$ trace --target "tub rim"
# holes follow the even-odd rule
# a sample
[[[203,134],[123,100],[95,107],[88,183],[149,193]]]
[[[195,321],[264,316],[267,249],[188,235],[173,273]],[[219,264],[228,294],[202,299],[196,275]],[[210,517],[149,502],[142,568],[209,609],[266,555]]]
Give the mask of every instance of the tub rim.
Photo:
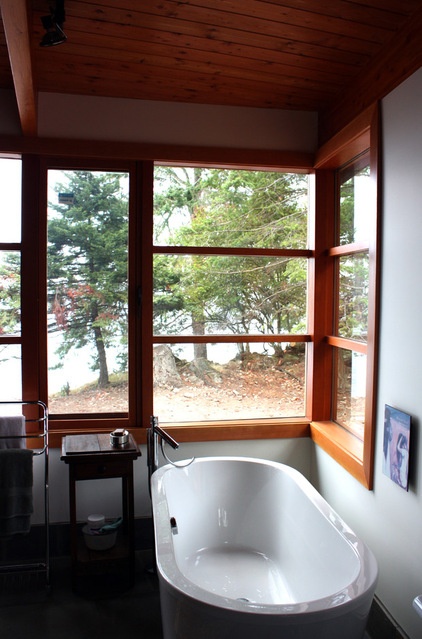
[[[346,609],[359,608],[367,598],[372,599],[378,579],[378,567],[375,557],[370,549],[353,531],[300,471],[286,464],[265,459],[242,456],[220,456],[197,457],[189,467],[175,467],[171,464],[166,464],[155,471],[151,478],[151,494],[153,509],[154,533],[158,576],[169,588],[173,588],[186,597],[210,606],[244,613],[292,616],[307,614],[311,616],[328,614],[343,614]],[[214,593],[189,580],[177,566],[173,548],[173,536],[169,522],[170,517],[163,485],[165,475],[170,471],[186,473],[195,465],[214,462],[231,463],[235,462],[256,464],[274,468],[291,476],[329,523],[335,527],[345,540],[355,555],[359,564],[358,572],[353,581],[343,588],[328,596],[304,602],[280,604],[263,604],[238,600]]]

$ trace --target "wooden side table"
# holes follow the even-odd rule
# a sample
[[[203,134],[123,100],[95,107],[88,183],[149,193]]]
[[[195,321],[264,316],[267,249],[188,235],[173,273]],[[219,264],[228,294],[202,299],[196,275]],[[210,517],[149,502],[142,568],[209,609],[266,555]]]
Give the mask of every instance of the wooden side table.
[[[135,570],[133,461],[142,455],[131,434],[127,445],[116,447],[111,446],[109,434],[92,434],[65,436],[62,441],[62,453],[61,458],[69,467],[70,532],[71,552],[72,586],[74,591],[87,596],[119,592],[132,586],[134,582]],[[86,547],[82,534],[78,529],[76,517],[76,481],[95,480],[106,478],[122,478],[122,513],[123,517],[122,530],[119,529],[116,544],[113,548],[105,551],[91,550]]]

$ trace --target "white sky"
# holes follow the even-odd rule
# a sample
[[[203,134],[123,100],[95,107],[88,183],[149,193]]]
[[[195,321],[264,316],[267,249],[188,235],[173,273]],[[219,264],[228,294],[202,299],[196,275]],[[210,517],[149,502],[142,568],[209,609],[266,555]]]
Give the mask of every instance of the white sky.
[[[21,160],[0,159],[0,242],[21,242]]]

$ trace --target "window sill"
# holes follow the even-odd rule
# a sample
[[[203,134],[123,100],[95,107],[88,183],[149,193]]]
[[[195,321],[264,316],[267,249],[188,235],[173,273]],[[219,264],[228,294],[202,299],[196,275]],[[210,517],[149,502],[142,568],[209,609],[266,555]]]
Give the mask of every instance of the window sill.
[[[283,420],[250,420],[242,422],[230,421],[223,422],[171,423],[164,424],[164,428],[170,432],[179,443],[188,442],[227,441],[239,440],[304,438],[309,437],[361,483],[370,490],[369,473],[365,472],[363,442],[340,426],[333,422],[328,421],[316,422],[309,422],[300,418]],[[73,434],[80,434],[98,432],[111,432],[112,426],[106,429],[98,424],[94,427],[88,428],[58,428],[50,427],[49,434],[49,446],[60,448],[63,436]],[[146,427],[133,428],[128,427],[138,444],[146,444]]]
[[[328,421],[321,422],[311,422],[310,427],[310,432],[312,440],[319,446],[362,484],[366,489],[371,489],[370,480],[370,474],[366,471],[364,461],[364,442],[334,422]]]
[[[208,422],[165,423],[161,425],[179,442],[196,442],[242,440],[303,438],[310,437],[310,431],[309,422],[300,417],[283,420],[250,420],[239,422],[234,421],[216,422]],[[97,424],[91,427],[77,428],[70,426],[66,428],[56,428],[50,424],[49,435],[49,447],[61,447],[62,438],[66,435],[111,432],[113,426],[105,428]],[[146,444],[146,428],[142,427],[131,428],[126,426],[134,437],[138,444]]]

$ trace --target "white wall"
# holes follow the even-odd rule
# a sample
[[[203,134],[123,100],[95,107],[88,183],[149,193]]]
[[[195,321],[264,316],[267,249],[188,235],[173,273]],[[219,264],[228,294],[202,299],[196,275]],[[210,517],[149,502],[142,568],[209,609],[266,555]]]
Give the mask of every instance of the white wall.
[[[317,142],[317,114],[313,112],[291,111],[272,109],[244,108],[158,102],[111,98],[41,93],[38,99],[38,132],[40,136],[76,139],[111,140],[163,144],[298,151],[314,152]]]
[[[419,435],[420,417],[422,410],[422,350],[421,327],[422,307],[421,283],[422,263],[422,171],[422,70],[420,70],[384,99],[382,105],[383,135],[383,204],[381,316],[377,428],[374,489],[371,493],[364,489],[321,450],[315,448],[313,480],[323,495],[347,522],[370,546],[378,559],[380,572],[377,595],[411,639],[422,637],[422,621],[412,609],[412,599],[422,591],[422,439]],[[382,473],[383,414],[386,403],[413,415],[413,440],[411,444],[411,479],[409,492],[404,491]]]
[[[310,477],[311,443],[307,438],[286,440],[267,440],[216,442],[181,444],[177,452],[170,449],[166,452],[173,461],[192,458],[192,456],[199,457],[219,455],[237,455],[268,459],[288,464],[298,469],[308,478]],[[121,513],[121,479],[109,479],[77,482],[77,518],[81,521],[86,520],[88,514],[99,511],[109,517],[118,517]],[[51,449],[50,454],[50,518],[52,523],[69,521],[68,474],[68,468],[64,462],[60,460],[60,449]],[[135,517],[150,516],[151,512],[148,483],[146,448],[141,446],[142,456],[134,462],[135,504]],[[35,513],[33,523],[42,523],[42,503],[43,469],[41,457],[35,459],[34,471],[35,477]],[[160,464],[166,462],[160,458]]]

